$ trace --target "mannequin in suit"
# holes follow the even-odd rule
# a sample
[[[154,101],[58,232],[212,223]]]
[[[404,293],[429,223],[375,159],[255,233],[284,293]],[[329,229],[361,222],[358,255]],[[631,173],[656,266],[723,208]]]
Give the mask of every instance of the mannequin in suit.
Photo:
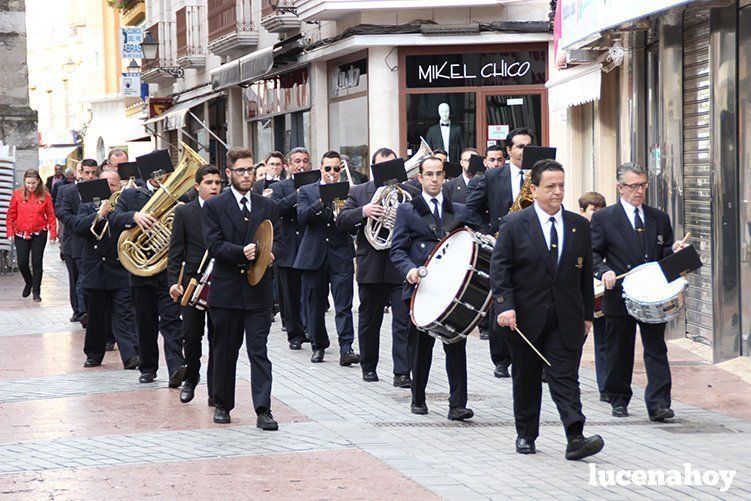
[[[448,161],[457,161],[460,157],[460,153],[464,148],[461,126],[456,125],[452,125],[450,119],[450,108],[449,104],[444,102],[438,105],[439,123],[431,127],[428,131],[425,140],[432,149],[440,149],[448,151]]]

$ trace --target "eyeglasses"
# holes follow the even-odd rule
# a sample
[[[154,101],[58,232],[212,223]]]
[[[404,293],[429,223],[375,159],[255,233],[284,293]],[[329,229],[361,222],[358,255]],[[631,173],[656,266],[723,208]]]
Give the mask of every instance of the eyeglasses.
[[[621,186],[630,190],[630,191],[634,191],[642,189],[646,189],[649,185],[648,181],[643,183],[639,183],[627,184],[621,183]]]
[[[446,174],[445,173],[444,171],[427,171],[422,173],[423,176],[426,177],[430,178],[435,177],[442,177]]]
[[[325,172],[329,172],[332,170],[337,173],[341,171],[341,167],[339,166],[324,166],[323,169]]]
[[[255,167],[252,167],[248,168],[235,168],[231,169],[233,173],[237,174],[238,176],[251,175],[255,173],[256,169]]]

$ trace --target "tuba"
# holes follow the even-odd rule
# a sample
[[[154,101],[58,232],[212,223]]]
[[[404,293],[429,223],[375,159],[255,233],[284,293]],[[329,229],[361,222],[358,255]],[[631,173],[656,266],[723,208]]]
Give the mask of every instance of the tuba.
[[[407,173],[407,177],[411,178],[417,174],[419,170],[419,166],[422,161],[427,158],[433,156],[433,152],[427,143],[424,138],[420,137],[421,143],[420,147],[416,153],[409,159],[405,163],[405,169]]]
[[[141,212],[148,213],[157,220],[155,225],[149,231],[144,232],[137,226],[122,232],[118,242],[118,253],[121,263],[131,274],[144,277],[154,276],[164,270],[167,264],[167,257],[175,209],[179,199],[193,186],[196,170],[207,163],[201,157],[185,143],[181,143],[183,152],[177,167],[155,193],[141,210]]]

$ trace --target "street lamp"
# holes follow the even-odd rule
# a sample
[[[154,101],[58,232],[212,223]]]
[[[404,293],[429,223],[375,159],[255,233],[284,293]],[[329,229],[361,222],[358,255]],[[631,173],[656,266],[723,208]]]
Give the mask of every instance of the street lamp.
[[[158,47],[158,43],[153,37],[150,32],[146,31],[144,35],[143,39],[141,43],[141,48],[143,53],[144,59],[151,60],[155,59],[157,57]]]
[[[140,73],[140,67],[137,62],[133,59],[132,58],[129,64],[126,68],[128,73]]]
[[[64,69],[69,72],[72,72],[76,67],[76,63],[71,59],[73,58],[68,58],[68,59],[64,64]]]

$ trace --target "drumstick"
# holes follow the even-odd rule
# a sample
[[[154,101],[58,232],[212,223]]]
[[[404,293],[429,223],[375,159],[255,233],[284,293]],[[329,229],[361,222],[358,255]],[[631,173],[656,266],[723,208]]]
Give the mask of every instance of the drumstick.
[[[682,244],[685,244],[687,240],[691,235],[691,234],[692,233],[688,232],[681,241]]]
[[[178,280],[177,284],[180,285],[182,284],[184,273],[186,263],[183,261],[181,265],[180,271],[179,273]],[[177,302],[177,299],[176,299],[172,302]]]
[[[202,272],[205,262],[208,256],[208,250],[206,250],[203,256],[198,269],[200,273],[201,272]]]
[[[524,340],[547,365],[549,368],[551,365],[550,363],[538,350],[528,339],[518,328],[519,327],[515,327],[515,330]]]

